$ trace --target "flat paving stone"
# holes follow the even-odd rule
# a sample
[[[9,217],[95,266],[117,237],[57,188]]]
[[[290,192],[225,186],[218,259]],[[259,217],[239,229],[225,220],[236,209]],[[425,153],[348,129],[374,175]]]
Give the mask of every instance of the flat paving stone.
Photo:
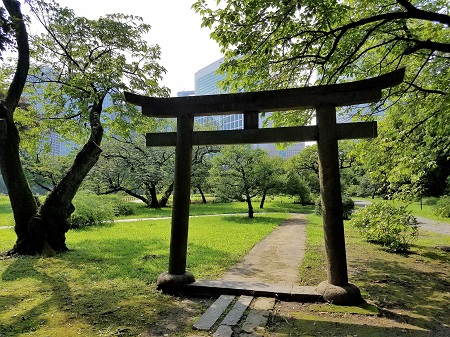
[[[233,331],[231,327],[227,325],[220,325],[219,327],[213,335],[213,337],[232,337]]]
[[[236,326],[241,319],[244,313],[250,304],[253,298],[254,297],[248,296],[240,296],[238,300],[230,311],[225,317],[221,323],[221,325]]]
[[[205,296],[210,297],[222,294],[235,295],[246,295],[256,297],[273,297],[281,300],[305,302],[323,302],[323,297],[319,294],[317,292],[315,287],[306,286],[284,285],[278,285],[262,283],[250,283],[239,281],[224,281],[202,280],[197,280],[197,281],[185,287],[185,293],[195,296]]]
[[[221,295],[205,312],[193,326],[196,330],[210,330],[230,304],[233,300],[235,296],[229,295]]]
[[[242,331],[249,334],[256,333],[267,325],[267,322],[270,315],[271,311],[274,307],[276,299],[272,298],[256,298],[248,315],[242,327]]]

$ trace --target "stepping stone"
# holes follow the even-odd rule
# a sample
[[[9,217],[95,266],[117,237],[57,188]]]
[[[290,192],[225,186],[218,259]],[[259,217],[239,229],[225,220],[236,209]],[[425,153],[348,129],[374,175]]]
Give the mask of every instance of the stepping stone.
[[[233,300],[235,296],[229,295],[221,295],[205,312],[193,326],[196,330],[210,330],[212,326],[213,326],[223,313]]]
[[[226,325],[220,325],[216,332],[213,335],[213,337],[232,337],[233,331],[231,327]]]
[[[225,317],[221,324],[222,325],[233,326],[237,325],[246,310],[250,304],[253,298],[252,296],[240,296],[238,300],[235,304],[231,310]]]
[[[277,301],[273,298],[267,298],[261,297],[256,299],[242,327],[242,331],[251,334],[257,332],[258,328],[263,328],[266,326],[268,319],[270,315],[270,310],[274,309],[275,301]]]

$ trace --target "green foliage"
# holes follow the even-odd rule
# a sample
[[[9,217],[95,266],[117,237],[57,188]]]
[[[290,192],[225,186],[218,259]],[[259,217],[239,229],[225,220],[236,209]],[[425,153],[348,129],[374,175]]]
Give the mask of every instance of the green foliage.
[[[396,208],[387,202],[375,202],[358,211],[353,217],[350,223],[360,230],[361,234],[370,242],[382,245],[389,251],[394,252],[406,252],[410,247],[411,243],[415,241],[418,237],[418,222],[416,218],[407,211],[405,207]]]
[[[265,169],[263,162],[268,159],[268,154],[260,149],[253,149],[249,146],[235,145],[223,147],[221,154],[214,157],[213,160],[209,181],[217,197],[223,200],[237,200],[242,201],[244,196],[249,196],[252,198],[259,194],[264,186],[265,182]]]
[[[450,196],[441,196],[433,208],[433,213],[438,216],[444,218],[450,218]]]
[[[127,216],[134,215],[136,206],[133,203],[125,201],[122,195],[112,194],[108,194],[110,195],[105,195],[99,196],[102,200],[103,201],[112,204],[113,208],[114,214],[116,217],[123,216]]]
[[[45,31],[40,34],[30,35],[31,64],[26,91],[27,102],[40,112],[21,110],[17,117],[26,132],[25,142],[35,142],[35,150],[50,131],[57,132],[63,140],[84,144],[92,123],[92,111],[101,115],[101,121],[105,129],[115,135],[128,136],[131,130],[138,131],[149,130],[154,122],[147,118],[143,118],[139,108],[125,102],[123,92],[128,91],[137,92],[152,96],[168,96],[168,89],[157,85],[166,71],[159,63],[160,49],[158,45],[151,45],[142,37],[150,31],[150,25],[143,22],[141,17],[122,14],[109,14],[94,20],[77,16],[71,9],[61,6],[54,1],[32,1],[30,5],[32,13],[42,28],[33,30]]]
[[[349,219],[353,212],[354,206],[354,202],[351,198],[347,197],[342,197],[342,207],[343,217],[344,221]],[[315,214],[317,215],[321,215],[322,213],[321,197],[316,198],[315,207]]]
[[[86,187],[94,191],[98,194],[104,194],[122,191],[134,197],[140,197],[149,205],[156,207],[158,203],[157,194],[163,193],[165,188],[171,184],[173,180],[174,168],[174,148],[166,148],[146,147],[144,136],[137,136],[130,140],[121,140],[113,139],[104,143],[103,148],[104,150],[96,166],[91,172],[85,184]]]
[[[285,177],[285,185],[284,192],[288,195],[296,197],[301,204],[311,203],[311,191],[309,187],[307,182],[301,178],[294,172],[289,172]]]
[[[423,199],[423,205],[431,206],[436,205],[437,201],[438,203],[439,198],[435,197],[428,197]]]
[[[354,202],[351,198],[347,197],[344,197],[342,201],[343,214],[343,218],[344,220],[348,220],[351,216],[353,212],[355,206]]]
[[[75,207],[75,211],[70,218],[71,228],[77,228],[89,226],[101,225],[111,223],[113,222],[115,213],[114,204],[110,198],[104,198],[88,192],[79,192],[74,199],[73,203]]]
[[[382,101],[367,106],[343,108],[338,112],[356,120],[379,120],[378,137],[372,141],[363,141],[356,151],[356,157],[370,177],[371,183],[383,194],[400,194],[404,196],[429,195],[441,196],[449,173],[450,146],[448,115],[450,107],[450,84],[448,51],[450,44],[450,21],[448,1],[442,0],[394,1],[382,0],[374,4],[372,0],[318,1],[304,1],[224,0],[217,3],[199,0],[192,6],[203,18],[203,25],[212,29],[211,37],[219,43],[225,56],[225,61],[220,68],[227,77],[223,85],[237,91],[243,89],[248,91],[294,87],[343,82],[377,76],[402,67],[407,67],[404,84],[385,92]],[[307,122],[311,115],[310,111],[277,113],[272,116],[276,125],[296,125]]]

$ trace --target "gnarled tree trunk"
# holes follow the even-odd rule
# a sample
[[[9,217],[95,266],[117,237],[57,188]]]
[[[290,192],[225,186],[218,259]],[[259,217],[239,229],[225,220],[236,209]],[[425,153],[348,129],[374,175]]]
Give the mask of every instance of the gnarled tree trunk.
[[[164,194],[161,199],[159,203],[159,207],[166,207],[167,205],[167,203],[173,191],[173,182],[172,182],[164,193]]]

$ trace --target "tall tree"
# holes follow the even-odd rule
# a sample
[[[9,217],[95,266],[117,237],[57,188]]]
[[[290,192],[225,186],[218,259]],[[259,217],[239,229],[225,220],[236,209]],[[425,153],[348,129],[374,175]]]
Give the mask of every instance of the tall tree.
[[[27,78],[29,67],[29,52],[28,35],[21,10],[20,3],[14,0],[3,0],[3,4],[9,14],[9,20],[14,34],[15,44],[17,51],[17,60],[11,72],[11,77],[8,83],[4,83],[7,88],[5,97],[0,103],[0,170],[8,192],[14,216],[16,226],[15,229],[19,240],[24,239],[28,234],[27,226],[32,216],[36,214],[37,208],[36,202],[28,185],[23,169],[19,154],[19,146],[20,140],[19,131],[15,123],[16,110],[18,106]]]
[[[166,205],[167,201],[171,194],[173,189],[174,159],[174,149],[170,148],[146,148],[144,137],[133,137],[133,140],[112,140],[104,144],[104,151],[98,164],[91,173],[87,182],[87,186],[91,188],[96,194],[107,194],[119,192],[123,192],[140,200],[152,208],[162,207]],[[158,194],[164,193],[162,199],[158,200]]]
[[[10,154],[0,154],[2,174],[8,189],[15,218],[15,228],[18,238],[12,252],[26,254],[46,252],[52,254],[66,250],[65,234],[69,228],[67,220],[73,210],[72,199],[86,176],[97,161],[101,152],[100,147],[105,127],[109,132],[119,135],[138,129],[149,119],[141,121],[139,112],[132,106],[126,105],[122,96],[122,90],[135,91],[154,96],[167,95],[167,89],[158,86],[158,81],[165,71],[157,62],[160,56],[159,46],[151,46],[142,39],[142,35],[150,30],[150,26],[142,22],[141,18],[118,14],[113,14],[94,20],[78,17],[69,8],[62,8],[54,2],[33,1],[31,5],[32,12],[44,28],[45,33],[31,38],[33,63],[29,74],[30,90],[26,92],[29,102],[38,109],[38,113],[24,113],[20,120],[28,123],[28,129],[38,129],[41,134],[48,134],[50,130],[55,130],[66,139],[80,144],[80,148],[71,167],[48,195],[41,207],[37,208],[25,178],[16,177],[24,174],[19,159],[19,146],[17,129],[8,126],[14,124],[12,113],[6,114],[7,130],[15,130],[16,136],[7,138],[14,140],[14,146],[2,146],[2,151],[12,149]],[[24,49],[28,44],[20,40],[18,64],[24,82],[27,76],[28,54]],[[18,89],[10,91],[17,95],[15,102],[21,97]],[[10,156],[18,159],[11,164]],[[27,41],[26,34],[18,36]],[[112,102],[106,109],[108,99]]]
[[[235,145],[231,146],[227,146],[222,149],[221,154],[213,157],[213,165],[210,171],[210,183],[216,195],[225,199],[232,200],[246,201],[248,208],[248,215],[251,219],[254,213],[253,209],[252,200],[255,196],[260,195],[266,182],[267,177],[263,163],[268,157],[268,153],[258,148],[254,149],[246,145]]]
[[[202,199],[202,203],[207,203],[207,201],[204,192],[205,188],[208,188],[208,184],[209,170],[211,169],[212,165],[213,154],[220,152],[221,148],[220,146],[212,145],[207,146],[197,146],[193,148],[192,163],[192,175],[191,184],[193,188],[197,189],[200,194]]]
[[[397,181],[392,187],[396,184],[416,187],[438,167],[444,179],[443,168],[449,164],[450,140],[447,119],[450,103],[449,95],[450,79],[449,73],[450,29],[449,5],[447,0],[402,0],[373,2],[369,0],[296,1],[234,0],[218,1],[218,7],[208,7],[205,0],[198,0],[192,7],[203,16],[203,25],[212,28],[212,36],[222,48],[226,59],[221,68],[228,75],[224,85],[236,90],[273,89],[308,85],[312,83],[325,84],[371,77],[406,66],[406,75],[404,84],[388,91],[382,102],[347,111],[358,118],[378,118],[374,113],[386,113],[386,120],[380,123],[379,138],[363,148],[371,152],[360,153],[360,157],[378,156],[377,149],[381,147],[389,159],[401,165],[401,182],[398,178],[398,172],[386,170],[383,165],[373,166],[373,170],[381,169],[385,172],[387,181]],[[303,123],[311,112],[302,115],[297,113],[274,114],[275,123],[282,124]],[[374,176],[380,176],[382,172],[375,172]]]

